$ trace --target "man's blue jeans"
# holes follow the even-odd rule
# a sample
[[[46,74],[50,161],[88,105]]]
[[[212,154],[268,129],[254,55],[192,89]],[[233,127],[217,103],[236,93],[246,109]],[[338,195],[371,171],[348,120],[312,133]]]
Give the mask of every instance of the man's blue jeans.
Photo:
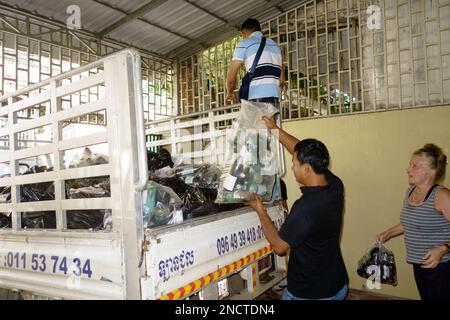
[[[319,299],[316,300],[344,300],[347,294],[348,290],[348,286],[346,283],[343,288],[335,295],[331,297]],[[285,288],[282,295],[282,300],[309,300],[311,299],[306,299],[294,296]]]

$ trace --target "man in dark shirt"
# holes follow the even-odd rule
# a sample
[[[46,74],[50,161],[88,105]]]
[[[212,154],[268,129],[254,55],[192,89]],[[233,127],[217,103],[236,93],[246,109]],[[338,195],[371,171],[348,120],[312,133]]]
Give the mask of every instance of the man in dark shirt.
[[[301,141],[277,127],[274,119],[263,117],[269,129],[278,129],[280,141],[292,155],[293,169],[296,181],[303,185],[301,189],[303,195],[295,202],[288,216],[279,232],[272,222],[259,197],[255,193],[255,199],[246,203],[254,208],[260,219],[264,233],[276,254],[284,256],[290,248],[290,256],[288,266],[287,287],[283,293],[283,300],[321,299],[344,300],[348,290],[348,276],[342,256],[339,241],[341,228],[344,197],[344,189],[342,181],[328,170],[329,156],[326,146],[320,141],[313,139],[306,139]]]

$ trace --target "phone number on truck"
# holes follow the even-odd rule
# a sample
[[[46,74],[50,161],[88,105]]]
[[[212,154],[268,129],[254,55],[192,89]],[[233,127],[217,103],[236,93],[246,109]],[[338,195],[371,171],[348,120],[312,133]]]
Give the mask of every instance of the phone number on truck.
[[[35,253],[30,254],[18,252],[8,252],[3,257],[3,264],[0,263],[0,266],[7,268],[11,268],[23,270],[30,270],[38,272],[45,272],[59,274],[81,276],[85,275],[89,278],[91,278],[93,274],[91,267],[91,263],[90,259],[82,259],[77,257],[73,258],[68,258],[64,256],[58,256],[54,255],[48,256],[43,254]]]
[[[216,247],[218,255],[222,255],[234,250],[244,247],[262,239],[265,238],[262,229],[261,224],[256,226],[252,226],[230,234],[229,236],[227,235],[217,238],[216,243]],[[279,230],[282,224],[282,219],[277,219],[272,221],[277,229]]]

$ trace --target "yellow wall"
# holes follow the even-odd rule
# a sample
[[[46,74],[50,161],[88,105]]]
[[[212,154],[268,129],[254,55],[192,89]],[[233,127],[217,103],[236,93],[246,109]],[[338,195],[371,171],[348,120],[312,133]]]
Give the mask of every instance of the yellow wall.
[[[372,243],[376,234],[393,225],[398,223],[404,195],[408,185],[406,171],[412,152],[426,143],[433,142],[442,148],[450,159],[450,106],[440,106],[405,110],[317,119],[283,122],[283,129],[300,139],[305,138],[317,138],[327,145],[331,158],[331,170],[343,180],[345,186],[346,198],[341,247],[349,275],[351,288],[362,289],[366,281],[355,274],[358,260]],[[396,287],[383,284],[381,289],[373,292],[415,299],[419,298],[415,283],[411,265],[406,263],[403,235],[388,242],[387,247],[394,251],[397,264],[398,283]],[[301,195],[291,169],[291,156],[286,152],[287,174],[285,178],[288,190],[289,206]],[[444,184],[450,186],[450,168],[448,168]]]

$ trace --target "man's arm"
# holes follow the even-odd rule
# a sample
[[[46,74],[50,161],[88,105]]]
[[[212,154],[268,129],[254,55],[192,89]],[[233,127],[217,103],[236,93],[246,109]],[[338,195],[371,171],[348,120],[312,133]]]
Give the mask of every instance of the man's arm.
[[[289,244],[280,237],[278,232],[266,210],[262,211],[257,211],[260,221],[261,221],[262,229],[267,239],[271,245],[273,249],[276,254],[281,256],[285,255],[290,248]]]
[[[283,64],[282,63],[281,70],[281,75],[280,73],[279,84],[281,90],[284,85],[286,80],[285,77],[285,68]]]
[[[271,245],[273,249],[276,254],[281,256],[285,255],[290,248],[289,244],[283,240],[280,236],[278,231],[274,225],[271,219],[263,205],[260,197],[255,194],[255,200],[245,202],[245,204],[250,206],[256,211],[261,222],[263,232],[266,238]]]
[[[227,92],[225,100],[231,99],[232,101],[234,96],[233,93],[237,77],[242,61],[240,60],[232,60],[232,61],[229,67],[226,80],[226,86]]]
[[[296,145],[300,140],[291,135],[287,133],[282,129],[277,126],[274,118],[262,117],[265,122],[268,129],[273,130],[278,130],[279,138],[280,141],[287,150],[292,154],[294,153],[294,149]]]

